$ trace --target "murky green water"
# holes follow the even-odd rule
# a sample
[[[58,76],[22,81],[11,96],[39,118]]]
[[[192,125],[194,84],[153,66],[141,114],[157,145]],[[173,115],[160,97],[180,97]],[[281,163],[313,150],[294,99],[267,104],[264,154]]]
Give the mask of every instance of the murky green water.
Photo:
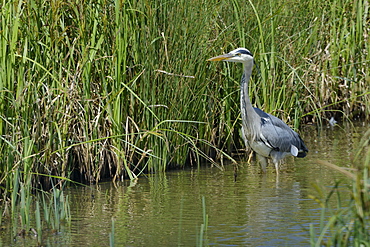
[[[115,186],[111,183],[105,183],[89,188],[71,188],[66,192],[70,195],[72,219],[72,226],[66,226],[57,234],[49,236],[44,241],[45,245],[54,246],[109,246],[109,234],[112,229],[112,218],[115,223],[115,242],[117,246],[197,246],[201,237],[204,245],[213,246],[309,246],[309,224],[319,227],[321,206],[307,196],[317,194],[313,185],[318,184],[328,191],[332,188],[337,180],[342,180],[343,198],[348,192],[346,186],[351,183],[339,173],[317,163],[318,160],[325,160],[341,166],[349,167],[353,150],[367,127],[325,129],[319,133],[309,126],[302,135],[310,151],[305,159],[287,159],[277,179],[274,169],[271,165],[267,174],[261,174],[257,166],[240,162],[236,182],[234,178],[234,166],[229,165],[224,172],[216,168],[205,167],[199,170],[193,169],[173,171],[160,175],[152,175],[140,178],[136,183],[124,182]],[[1,234],[2,245],[26,246],[35,245],[36,241],[29,238],[13,241],[13,237]],[[203,209],[208,217],[208,227],[202,232],[204,218]],[[205,207],[201,206],[204,197]]]

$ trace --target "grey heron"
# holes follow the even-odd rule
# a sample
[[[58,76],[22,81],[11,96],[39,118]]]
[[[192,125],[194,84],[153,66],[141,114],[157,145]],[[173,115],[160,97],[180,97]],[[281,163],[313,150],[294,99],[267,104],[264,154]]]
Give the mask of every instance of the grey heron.
[[[254,63],[254,59],[252,54],[247,48],[238,48],[228,53],[208,59],[208,61],[219,61],[238,62],[243,64],[244,70],[241,80],[240,88],[241,90],[240,97],[242,124],[242,134],[245,144],[251,148],[256,154],[263,172],[266,172],[267,158],[271,158],[275,166],[276,172],[278,174],[280,161],[287,156],[293,156],[301,158],[305,157],[308,150],[301,137],[284,122],[280,119],[259,109],[252,106],[249,96],[249,91],[248,87]]]

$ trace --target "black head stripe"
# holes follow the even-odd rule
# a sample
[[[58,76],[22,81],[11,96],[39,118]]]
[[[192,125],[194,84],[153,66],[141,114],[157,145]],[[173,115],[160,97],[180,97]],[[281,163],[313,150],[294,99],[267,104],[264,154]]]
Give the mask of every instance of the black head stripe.
[[[239,52],[237,53],[249,55],[253,57],[253,54],[247,50],[245,49],[240,49],[236,51]]]

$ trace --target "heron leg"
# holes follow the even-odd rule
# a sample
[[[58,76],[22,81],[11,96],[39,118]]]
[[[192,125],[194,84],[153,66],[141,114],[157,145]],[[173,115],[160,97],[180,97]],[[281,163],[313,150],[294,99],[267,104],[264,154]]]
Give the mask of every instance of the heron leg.
[[[279,172],[279,162],[274,162],[274,164],[276,169],[276,173],[278,176]]]
[[[264,173],[266,173],[267,161],[266,157],[262,156],[258,154],[257,153],[257,158],[260,164],[261,168],[262,169]]]
[[[251,160],[254,154],[253,152],[250,152],[248,156],[248,158],[247,163],[250,164],[251,162]]]
[[[286,154],[282,152],[276,151],[272,151],[271,153],[271,157],[274,165],[275,165],[276,173],[278,176],[279,172],[279,167],[280,161],[284,158]]]

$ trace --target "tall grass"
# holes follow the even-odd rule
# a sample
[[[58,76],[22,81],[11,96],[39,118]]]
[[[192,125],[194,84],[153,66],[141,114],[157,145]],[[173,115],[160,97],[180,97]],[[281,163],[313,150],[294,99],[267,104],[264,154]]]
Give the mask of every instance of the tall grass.
[[[351,200],[348,203],[340,197],[339,187],[340,183],[338,181],[335,187],[326,195],[321,188],[317,187],[319,192],[323,198],[312,197],[322,205],[322,214],[319,231],[311,225],[310,231],[311,241],[311,246],[369,246],[370,240],[370,224],[369,222],[370,212],[370,148],[369,144],[370,136],[370,130],[365,133],[362,139],[354,160],[354,164],[362,164],[355,168],[356,172],[352,173],[342,168],[338,167],[333,164],[325,164],[340,171],[353,180],[353,185],[347,190]],[[331,208],[329,203],[333,195],[337,195],[337,201],[336,208]],[[325,216],[329,211],[330,217],[326,219]]]
[[[369,84],[368,0],[353,1],[341,0],[331,2],[319,1],[298,3],[294,1],[184,1],[108,1],[104,0],[74,1],[23,1],[13,0],[1,2],[0,61],[0,182],[2,191],[18,193],[15,176],[20,173],[35,187],[45,189],[61,177],[91,183],[106,177],[117,179],[127,177],[134,179],[142,173],[163,171],[171,167],[180,167],[187,163],[195,165],[204,159],[222,158],[240,146],[239,125],[240,118],[238,85],[241,72],[240,67],[228,64],[216,65],[207,63],[206,59],[240,46],[248,47],[254,54],[259,68],[254,74],[251,92],[256,105],[280,117],[296,127],[302,122],[310,121],[321,123],[329,116],[354,118],[358,116],[369,117]]]

